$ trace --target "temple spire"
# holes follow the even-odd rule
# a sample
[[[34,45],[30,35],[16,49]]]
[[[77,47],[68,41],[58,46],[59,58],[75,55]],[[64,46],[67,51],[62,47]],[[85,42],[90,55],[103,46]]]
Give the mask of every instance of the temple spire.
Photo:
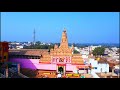
[[[66,28],[64,28],[64,32],[66,32]]]
[[[66,29],[64,27],[64,32],[63,30],[61,41],[60,48],[68,48],[68,42]]]

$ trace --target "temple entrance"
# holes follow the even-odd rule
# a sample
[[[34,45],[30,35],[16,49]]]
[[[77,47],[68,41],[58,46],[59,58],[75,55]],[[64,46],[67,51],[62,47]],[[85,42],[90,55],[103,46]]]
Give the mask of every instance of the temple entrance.
[[[62,66],[58,67],[58,73],[59,71],[62,75],[64,72],[64,70]]]
[[[57,64],[57,73],[64,74],[65,74],[66,70],[66,68],[65,64]]]

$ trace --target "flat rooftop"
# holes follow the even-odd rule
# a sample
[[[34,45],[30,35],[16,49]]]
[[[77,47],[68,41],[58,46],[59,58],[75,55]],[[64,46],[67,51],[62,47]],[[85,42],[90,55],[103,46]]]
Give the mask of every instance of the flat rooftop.
[[[28,55],[37,56],[41,56],[43,54],[48,53],[48,49],[9,49],[9,55]]]

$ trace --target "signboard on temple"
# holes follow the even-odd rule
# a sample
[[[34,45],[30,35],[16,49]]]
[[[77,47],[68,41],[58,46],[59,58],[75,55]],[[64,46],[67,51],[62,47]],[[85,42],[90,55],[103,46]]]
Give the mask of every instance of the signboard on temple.
[[[58,57],[52,57],[51,59],[51,63],[71,63],[71,57],[62,57],[64,58]]]

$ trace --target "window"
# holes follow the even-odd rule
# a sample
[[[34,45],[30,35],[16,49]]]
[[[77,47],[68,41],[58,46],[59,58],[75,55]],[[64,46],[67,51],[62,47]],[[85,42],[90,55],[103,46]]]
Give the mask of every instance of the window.
[[[40,57],[37,58],[40,59]]]
[[[97,69],[97,67],[94,67],[94,69]]]
[[[31,59],[34,59],[35,57],[36,56],[31,56]]]

